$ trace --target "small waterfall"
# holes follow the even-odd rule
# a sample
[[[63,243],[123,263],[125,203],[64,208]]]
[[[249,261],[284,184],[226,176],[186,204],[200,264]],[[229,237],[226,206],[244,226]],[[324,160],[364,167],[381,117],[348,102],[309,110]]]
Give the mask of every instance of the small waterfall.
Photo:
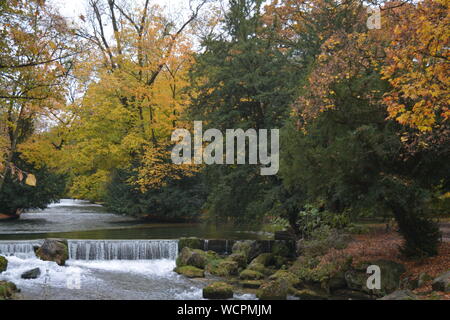
[[[69,252],[69,258],[72,260],[139,260],[162,259],[168,259],[175,260],[178,252],[178,240],[68,240]]]
[[[35,257],[33,246],[41,246],[43,241],[35,240],[37,241],[0,241],[0,255],[9,256],[14,255],[23,258],[28,258]]]

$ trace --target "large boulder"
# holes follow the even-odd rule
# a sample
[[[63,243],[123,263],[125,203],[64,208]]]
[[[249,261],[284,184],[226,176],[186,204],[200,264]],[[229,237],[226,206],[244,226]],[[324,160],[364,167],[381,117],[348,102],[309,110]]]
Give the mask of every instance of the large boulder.
[[[184,247],[180,253],[178,257],[176,262],[178,267],[185,266],[191,266],[196,267],[202,269],[204,269],[208,261],[207,253],[201,250],[197,249],[191,249],[187,247]]]
[[[217,263],[208,265],[207,270],[207,271],[216,276],[225,277],[238,275],[239,273],[239,267],[237,262],[230,260],[222,260]]]
[[[246,270],[250,270],[258,272],[263,274],[267,276],[273,274],[274,272],[274,270],[267,268],[263,265],[264,264],[254,262],[254,263],[249,264]]]
[[[224,282],[215,282],[203,288],[203,298],[208,299],[217,299],[221,300],[233,298],[233,287],[230,285]]]
[[[182,267],[177,267],[173,270],[177,273],[185,276],[189,278],[202,278],[205,276],[204,271],[204,270],[197,268],[193,266],[180,266]]]
[[[0,257],[0,273],[1,273],[7,270],[8,262],[8,261],[5,257],[1,256]]]
[[[278,279],[280,280],[275,280],[267,282],[261,285],[261,286],[257,293],[257,297],[262,300],[283,300],[287,299],[289,288],[289,283],[283,279]]]
[[[301,284],[301,280],[294,274],[286,270],[280,270],[278,271],[269,277],[269,280],[284,280],[288,282],[290,286],[291,286],[295,287],[300,285]]]
[[[7,300],[14,299],[14,295],[18,292],[20,292],[20,291],[16,286],[14,283],[5,281],[0,281],[0,300]]]
[[[402,264],[387,260],[377,260],[377,261],[361,263],[355,269],[345,272],[345,278],[347,285],[347,287],[351,289],[368,293],[378,296],[383,296],[391,293],[400,288],[400,277],[406,270]],[[367,280],[371,274],[366,273],[368,265],[376,265],[380,267],[381,275],[380,273],[381,289],[369,289],[367,286]]]
[[[263,253],[261,254],[260,254],[251,261],[250,265],[253,264],[260,264],[266,267],[274,265],[276,261],[274,255],[270,253]]]
[[[41,271],[40,268],[36,268],[22,273],[21,278],[24,279],[36,279],[41,275]]]
[[[192,249],[204,249],[204,241],[198,238],[194,237],[188,237],[190,238],[182,237],[184,238],[180,238],[178,244],[179,250],[181,250],[186,247]]]
[[[246,269],[240,273],[239,278],[243,280],[259,280],[264,278],[264,275],[261,273],[257,271]]]
[[[65,261],[69,259],[67,240],[61,239],[46,239],[42,245],[36,251],[36,256],[42,260],[47,261],[53,261],[57,263],[57,264],[61,266],[65,265]]]
[[[232,250],[233,253],[240,253],[244,254],[247,259],[247,264],[259,255],[264,252],[264,248],[262,244],[260,242],[253,240],[246,240],[244,241],[238,241],[233,245]]]
[[[432,285],[433,290],[438,291],[446,292],[450,292],[450,271],[447,272],[443,274],[442,274],[433,280]]]
[[[229,260],[234,261],[238,264],[239,268],[243,269],[244,268],[247,266],[247,260],[246,256],[242,253],[233,253],[226,258]]]
[[[243,280],[238,283],[244,288],[249,289],[259,289],[263,282],[262,280]]]

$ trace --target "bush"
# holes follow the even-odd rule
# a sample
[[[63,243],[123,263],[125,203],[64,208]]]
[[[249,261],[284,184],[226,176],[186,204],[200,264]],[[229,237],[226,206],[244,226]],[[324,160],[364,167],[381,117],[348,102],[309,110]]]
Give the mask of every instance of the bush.
[[[59,201],[63,197],[65,189],[65,176],[57,174],[44,167],[38,168],[31,164],[24,162],[16,157],[15,164],[23,170],[32,173],[36,176],[37,183],[35,187],[26,185],[25,183],[19,181],[8,173],[0,193],[0,213],[8,214],[12,215],[16,213],[18,209],[26,210],[29,209],[45,209],[50,203]]]

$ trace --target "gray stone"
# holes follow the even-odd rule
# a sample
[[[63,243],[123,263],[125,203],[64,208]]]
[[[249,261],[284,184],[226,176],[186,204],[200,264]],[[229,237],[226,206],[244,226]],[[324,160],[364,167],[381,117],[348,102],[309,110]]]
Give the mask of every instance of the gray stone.
[[[450,292],[450,271],[447,272],[443,274],[442,274],[433,280],[432,285],[433,290],[438,291],[446,292]]]
[[[37,279],[41,274],[41,272],[40,268],[36,268],[22,273],[21,278],[26,279]]]

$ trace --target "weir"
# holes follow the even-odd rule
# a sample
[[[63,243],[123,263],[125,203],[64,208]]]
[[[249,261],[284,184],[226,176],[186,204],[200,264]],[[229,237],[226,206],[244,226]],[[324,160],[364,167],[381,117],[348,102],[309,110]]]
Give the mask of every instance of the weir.
[[[175,260],[178,253],[178,240],[68,240],[69,256],[69,260],[142,260],[165,259]],[[33,247],[42,245],[43,240],[35,240],[31,241],[0,241],[0,255],[8,256],[13,255],[26,258],[35,256]]]
[[[32,241],[0,241],[0,255],[9,256],[14,255],[23,258],[27,258],[35,256],[33,247],[42,245],[43,240],[34,240]]]
[[[69,252],[69,259],[76,260],[141,260],[164,259],[168,259],[175,260],[178,252],[178,240],[68,240]]]

